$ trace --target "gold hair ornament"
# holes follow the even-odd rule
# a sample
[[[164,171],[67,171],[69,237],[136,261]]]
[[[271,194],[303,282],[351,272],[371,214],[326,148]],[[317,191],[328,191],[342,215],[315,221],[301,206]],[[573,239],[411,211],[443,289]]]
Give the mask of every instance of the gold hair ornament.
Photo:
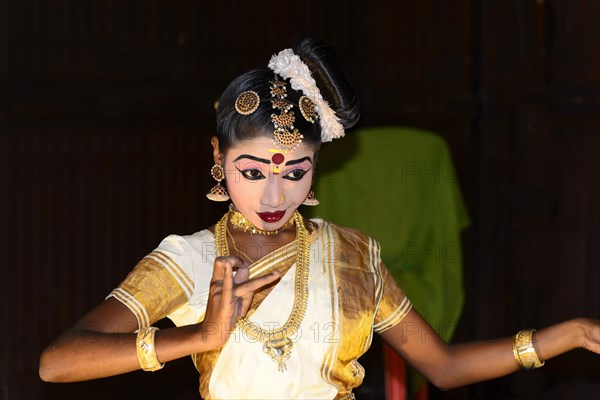
[[[243,115],[247,115],[251,114],[256,111],[259,106],[260,102],[260,97],[256,92],[252,91],[245,91],[240,94],[237,98],[235,104],[235,108],[237,112]]]
[[[270,81],[270,92],[273,97],[271,103],[273,109],[277,110],[280,114],[272,113],[271,118],[275,128],[273,142],[277,149],[283,152],[288,152],[294,150],[302,142],[303,136],[294,126],[295,118],[294,112],[292,110],[293,104],[285,100],[287,96],[287,87],[285,81],[279,80],[276,75],[274,79]]]
[[[345,133],[343,127],[334,111],[328,103],[322,96],[309,68],[292,49],[284,49],[277,54],[272,56],[268,64],[269,69],[284,79],[288,79],[293,90],[300,91],[315,104],[315,112],[319,117],[319,121],[321,128],[321,142],[328,142],[337,138],[343,137]]]
[[[300,98],[298,103],[301,113],[305,119],[309,122],[314,123],[318,119],[318,115],[316,112],[316,104],[308,97],[303,95]]]
[[[286,153],[292,151],[302,142],[303,136],[294,126],[296,116],[292,110],[294,104],[286,99],[287,95],[287,85],[285,81],[281,80],[276,74],[274,80],[270,80],[271,107],[279,112],[271,114],[271,120],[274,125],[273,142],[279,151]],[[248,115],[254,113],[258,108],[260,104],[260,96],[254,91],[243,91],[237,98],[235,102],[235,108],[238,113],[242,115]],[[308,97],[303,95],[299,100],[298,106],[303,117],[309,122],[314,123],[318,117],[316,110],[316,104]]]

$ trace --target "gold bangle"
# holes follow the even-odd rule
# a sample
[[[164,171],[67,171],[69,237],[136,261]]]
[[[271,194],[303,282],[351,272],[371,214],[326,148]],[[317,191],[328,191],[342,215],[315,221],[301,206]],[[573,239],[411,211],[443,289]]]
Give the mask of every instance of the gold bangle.
[[[164,363],[161,364],[157,358],[155,346],[155,334],[158,328],[152,326],[148,326],[138,330],[137,333],[136,344],[137,356],[142,370],[147,371],[155,371],[164,367]]]
[[[536,329],[530,329],[528,330],[523,330],[519,332],[514,336],[513,345],[513,354],[516,362],[519,367],[527,370],[542,367],[546,362],[541,362],[533,345],[533,334]]]

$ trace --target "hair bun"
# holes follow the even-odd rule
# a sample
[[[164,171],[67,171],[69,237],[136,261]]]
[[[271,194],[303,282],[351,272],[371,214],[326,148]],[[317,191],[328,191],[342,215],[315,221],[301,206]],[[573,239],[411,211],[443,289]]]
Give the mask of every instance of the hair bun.
[[[355,125],[359,117],[359,102],[346,78],[342,72],[336,58],[333,48],[328,45],[318,38],[311,36],[305,35],[298,38],[292,49],[308,67],[323,97],[334,111],[343,127],[347,129]]]

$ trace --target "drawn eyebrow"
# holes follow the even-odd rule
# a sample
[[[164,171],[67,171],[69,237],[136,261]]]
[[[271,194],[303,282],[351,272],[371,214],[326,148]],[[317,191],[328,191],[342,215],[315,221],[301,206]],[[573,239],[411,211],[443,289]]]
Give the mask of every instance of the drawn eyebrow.
[[[291,165],[298,164],[304,161],[309,161],[312,165],[312,161],[311,158],[307,156],[296,160],[291,160],[285,163],[286,166]]]
[[[261,158],[246,154],[243,154],[239,156],[233,161],[235,162],[239,161],[241,159],[246,158],[263,163],[268,165],[272,162],[269,160]]]

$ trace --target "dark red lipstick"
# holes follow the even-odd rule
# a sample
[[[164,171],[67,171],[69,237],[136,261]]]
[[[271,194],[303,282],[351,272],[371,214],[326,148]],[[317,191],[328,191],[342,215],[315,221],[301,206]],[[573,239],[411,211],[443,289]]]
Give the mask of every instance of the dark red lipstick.
[[[277,222],[282,219],[285,214],[285,209],[284,211],[268,212],[261,212],[256,214],[265,222],[269,223],[273,223]]]

